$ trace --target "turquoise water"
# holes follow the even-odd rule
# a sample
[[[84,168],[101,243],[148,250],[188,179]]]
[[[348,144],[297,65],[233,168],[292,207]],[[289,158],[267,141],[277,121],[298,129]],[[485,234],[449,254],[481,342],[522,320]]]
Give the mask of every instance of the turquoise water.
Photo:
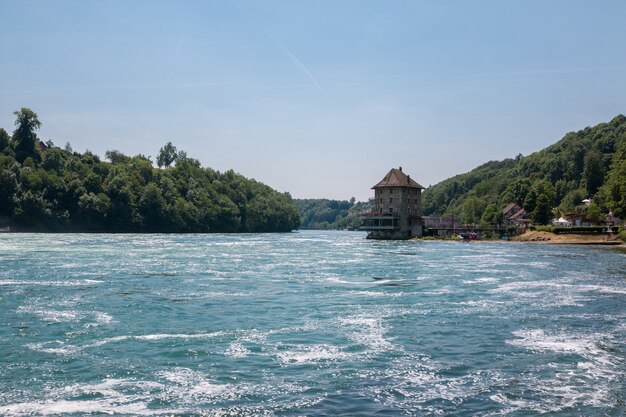
[[[367,241],[361,233],[308,231],[288,234],[238,235],[180,235],[0,234],[0,414],[9,416],[54,415],[381,415],[529,416],[544,413],[551,415],[622,416],[626,409],[626,255],[611,248],[497,243],[395,242]]]

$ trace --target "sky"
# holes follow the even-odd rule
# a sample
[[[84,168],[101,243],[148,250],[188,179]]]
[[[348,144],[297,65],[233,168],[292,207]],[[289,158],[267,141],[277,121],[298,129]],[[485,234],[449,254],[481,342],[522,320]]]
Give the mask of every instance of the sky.
[[[89,150],[103,157],[106,151],[115,149],[129,155],[144,154],[155,160],[160,148],[168,141],[209,167],[222,171],[230,169],[299,198],[366,199],[372,195],[370,188],[392,168],[400,166],[425,188],[486,162],[533,153],[576,131],[626,113],[626,1],[529,0],[525,1],[353,1],[135,0],[131,1],[101,0],[0,0],[0,127],[14,131],[14,111],[26,106],[36,112],[42,124],[38,137],[61,146],[69,142],[75,151]]]

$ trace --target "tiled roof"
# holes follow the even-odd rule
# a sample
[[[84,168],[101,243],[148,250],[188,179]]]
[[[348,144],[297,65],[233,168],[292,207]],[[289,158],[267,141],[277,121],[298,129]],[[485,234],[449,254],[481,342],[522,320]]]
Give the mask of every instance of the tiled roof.
[[[503,209],[502,213],[506,215],[508,212],[516,206],[518,205],[514,203],[510,203]]]
[[[380,182],[373,186],[372,189],[383,187],[404,187],[424,189],[420,184],[413,180],[407,175],[402,172],[402,168],[401,167],[397,169],[393,167]]]
[[[521,210],[509,217],[508,216],[508,220],[515,220],[521,218],[525,218],[526,214],[527,214],[523,208],[522,210]]]

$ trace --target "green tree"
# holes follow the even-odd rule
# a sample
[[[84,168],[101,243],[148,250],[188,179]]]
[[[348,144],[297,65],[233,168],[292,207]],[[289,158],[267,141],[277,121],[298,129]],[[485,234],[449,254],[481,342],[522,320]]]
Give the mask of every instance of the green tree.
[[[149,183],[144,189],[139,201],[140,214],[144,217],[145,226],[151,231],[163,230],[165,228],[161,227],[165,224],[164,213],[165,215],[165,201],[162,195],[161,191],[155,183]]]
[[[8,169],[2,169],[0,172],[0,214],[5,215],[11,215],[14,207],[14,196],[18,189],[18,183],[16,174]]]
[[[171,166],[175,162],[178,157],[177,148],[169,141],[164,147],[160,148],[159,153],[157,157],[157,164],[159,168],[165,167],[166,168]]]
[[[117,150],[107,150],[105,153],[105,158],[109,160],[112,164],[125,164],[130,162],[131,158],[128,156]]]
[[[10,137],[6,130],[2,128],[0,128],[0,152],[7,148],[10,144]]]
[[[481,224],[488,225],[499,224],[499,217],[498,215],[502,212],[499,209],[497,204],[491,202],[485,209],[482,214],[481,219]]]
[[[36,131],[40,128],[41,124],[35,112],[27,108],[22,108],[21,110],[14,112],[16,119],[15,124],[17,127],[13,134],[13,138],[12,139],[17,161],[21,163],[28,157],[32,157],[36,160],[39,160],[39,154],[36,150],[35,147],[37,139]]]
[[[531,212],[531,219],[533,223],[542,225],[546,224],[551,220],[554,203],[554,195],[555,197],[554,187],[547,180],[540,180],[533,184],[533,186],[529,195],[534,195],[534,206]]]
[[[78,205],[80,209],[81,219],[90,229],[95,230],[101,229],[105,223],[105,218],[112,202],[109,197],[103,193],[95,194],[90,192],[82,195],[79,199]]]
[[[585,154],[584,161],[583,178],[584,178],[588,196],[590,197],[594,195],[602,184],[604,180],[603,156],[597,149],[593,149]]]
[[[464,201],[462,208],[462,221],[467,224],[472,224],[477,223],[480,217],[482,210],[483,202],[480,197],[474,196],[470,196]]]
[[[598,223],[601,219],[602,218],[601,211],[599,207],[599,206],[592,202],[587,208],[587,215],[593,222]]]

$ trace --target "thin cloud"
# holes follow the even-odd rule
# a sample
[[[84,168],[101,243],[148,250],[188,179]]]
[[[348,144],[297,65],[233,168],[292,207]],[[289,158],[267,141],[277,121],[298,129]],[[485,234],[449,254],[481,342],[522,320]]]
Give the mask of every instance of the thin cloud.
[[[281,42],[275,37],[265,31],[261,29],[261,32],[265,33],[268,37],[272,39],[274,42],[287,56],[307,77],[312,83],[319,91],[324,92],[324,91],[311,72],[298,57],[293,54],[290,49]],[[230,4],[235,8],[236,8],[244,20],[245,20],[254,27],[256,26],[250,18],[248,14],[244,8],[235,0],[229,0]]]
[[[317,89],[323,92],[322,88],[313,75],[305,65],[283,44],[279,40],[273,36],[268,34],[269,37],[274,41],[277,46],[279,46],[292,62],[307,76]]]

